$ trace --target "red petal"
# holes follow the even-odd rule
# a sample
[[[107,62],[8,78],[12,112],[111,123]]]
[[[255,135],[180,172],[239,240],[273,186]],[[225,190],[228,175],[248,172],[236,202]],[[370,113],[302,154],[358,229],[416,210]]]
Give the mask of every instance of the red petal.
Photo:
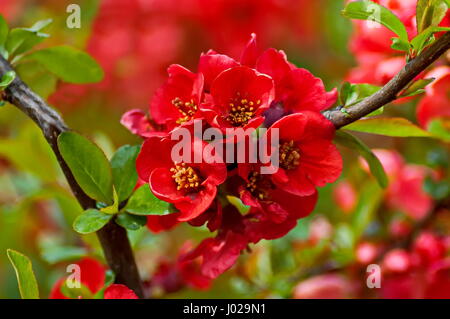
[[[171,157],[172,144],[170,140],[159,138],[161,137],[152,136],[146,140],[143,144],[140,152],[137,158],[136,163],[136,168],[140,179],[146,182],[148,182],[152,171],[157,168],[170,168],[173,164]]]
[[[141,137],[149,137],[149,133],[155,131],[149,122],[146,115],[143,111],[138,109],[134,109],[125,113],[122,117],[120,123],[125,127],[132,133]]]
[[[213,53],[209,53],[205,54],[202,54],[200,58],[198,68],[198,72],[202,73],[204,77],[205,83],[205,89],[208,93],[214,80],[224,71],[231,68],[240,65],[235,60],[225,55]]]
[[[157,216],[155,215],[151,216],[147,216],[147,225],[148,229],[155,233],[157,233],[170,230],[179,224],[178,217],[179,217],[179,213],[170,213],[172,214],[161,216]]]
[[[265,109],[269,107],[269,105],[273,98],[273,82],[271,78],[266,75],[260,74],[250,68],[243,66],[230,69],[221,73],[219,77],[212,83],[211,94],[213,96],[215,107],[219,108],[222,112],[227,113],[230,107],[229,104],[235,101],[236,98],[240,97],[254,102],[261,101],[259,109]]]
[[[193,219],[197,217],[208,209],[211,205],[217,193],[217,189],[215,185],[207,184],[203,188],[200,192],[190,195],[188,195],[186,200],[175,203],[176,208],[180,210],[180,215],[178,219],[180,221],[188,221]]]
[[[286,76],[290,73],[291,69],[291,65],[287,62],[286,54],[282,51],[278,51],[272,48],[262,53],[262,54],[258,60],[257,65],[257,70],[262,73],[267,74],[271,76],[277,85],[285,76]]]
[[[105,291],[104,295],[104,299],[139,299],[133,291],[124,285],[120,284],[111,284]]]
[[[172,102],[176,98],[180,98],[184,103],[193,100],[198,107],[202,95],[203,85],[203,75],[193,73],[181,66],[177,65],[171,65],[168,69],[169,77],[165,83],[157,90],[151,102],[150,111],[153,119],[159,124],[164,124],[169,121],[175,121],[183,116],[182,115]]]
[[[256,35],[257,34],[253,33],[251,35],[251,39],[250,39],[241,55],[240,61],[242,65],[248,66],[252,68],[254,68],[256,65],[257,60],[258,56],[258,52],[256,39]]]
[[[328,96],[323,83],[321,79],[314,77],[309,71],[299,68],[292,71],[280,81],[279,85],[276,88],[276,99],[282,101],[286,110],[294,112],[298,112],[307,110],[319,112],[327,108],[327,104],[330,103],[330,97]]]

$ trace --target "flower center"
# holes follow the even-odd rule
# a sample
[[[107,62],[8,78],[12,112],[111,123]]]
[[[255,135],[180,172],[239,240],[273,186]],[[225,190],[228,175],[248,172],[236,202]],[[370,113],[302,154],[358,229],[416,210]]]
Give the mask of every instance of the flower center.
[[[288,170],[292,170],[297,168],[300,163],[300,149],[296,146],[292,140],[288,142],[284,142],[280,147],[280,166],[285,169]]]
[[[255,102],[247,99],[237,98],[229,104],[230,108],[230,111],[227,117],[227,119],[232,125],[237,127],[246,125],[254,116],[255,114],[256,107],[260,105],[261,101],[259,100]]]
[[[202,181],[200,177],[197,173],[192,167],[188,166],[184,163],[180,163],[182,164],[177,164],[169,170],[173,173],[172,177],[177,185],[177,190],[181,190],[187,193],[196,192],[199,188]]]
[[[250,173],[246,187],[247,190],[255,197],[260,200],[269,200],[270,198],[269,190],[273,188],[273,185],[270,180],[266,178],[258,172],[254,171]]]
[[[190,120],[198,110],[198,106],[195,104],[193,99],[187,102],[183,102],[179,97],[176,97],[176,98],[172,100],[172,103],[178,110],[182,115],[177,121],[177,124],[181,124]]]
[[[300,151],[298,147],[296,147],[293,140],[292,140],[288,142],[284,142],[280,147],[279,154],[280,166],[285,169],[288,170],[292,170],[296,168],[297,168],[300,163]]]

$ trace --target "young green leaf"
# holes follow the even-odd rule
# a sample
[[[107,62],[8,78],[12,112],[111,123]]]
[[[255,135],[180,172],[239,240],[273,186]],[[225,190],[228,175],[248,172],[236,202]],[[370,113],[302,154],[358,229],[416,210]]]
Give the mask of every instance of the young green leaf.
[[[381,89],[381,87],[369,84],[361,83],[363,84],[353,84],[346,82],[341,89],[341,95],[340,97],[342,105],[346,107],[350,106],[359,102],[375,93]]]
[[[352,123],[344,128],[346,129],[361,132],[382,135],[396,137],[432,137],[429,133],[417,126],[412,123],[406,119],[402,118],[373,118],[369,119],[363,119]]]
[[[44,28],[48,26],[52,21],[52,19],[46,19],[48,20],[37,21],[32,27],[28,28],[17,28],[10,31],[7,38],[5,43],[5,47],[11,57],[24,53],[32,49],[36,45],[40,43],[44,40],[49,37],[49,35],[41,32]]]
[[[111,164],[114,184],[116,191],[118,195],[119,202],[121,202],[128,198],[131,194],[136,184],[138,177],[136,170],[135,164],[137,156],[140,150],[140,146],[133,146],[125,145],[117,150],[111,160]]]
[[[16,73],[13,71],[9,71],[5,73],[0,80],[0,90],[4,89],[10,85],[12,83],[16,76]]]
[[[250,210],[250,206],[244,204],[241,199],[235,196],[226,196],[227,199],[230,204],[237,208],[240,213],[242,214],[246,214]]]
[[[397,16],[388,9],[371,1],[367,0],[361,0],[363,1],[349,2],[342,13],[346,17],[352,19],[366,20],[373,21],[379,23],[383,25],[398,35],[401,40],[408,42],[408,34],[406,29],[404,25]]]
[[[419,54],[424,48],[432,43],[434,33],[450,31],[450,28],[446,27],[442,27],[430,26],[415,37],[411,40],[411,44],[413,48],[416,52],[416,54]]]
[[[133,215],[128,213],[123,213],[118,215],[116,219],[116,223],[126,229],[133,231],[137,230],[146,225],[147,221],[147,220],[146,216]]]
[[[101,81],[104,75],[102,68],[91,56],[84,52],[68,46],[58,46],[37,51],[27,56],[30,59],[35,60],[41,64],[54,74],[66,82],[82,84],[85,83],[93,83]]]
[[[395,50],[405,52],[409,52],[411,46],[409,42],[410,41],[406,41],[399,38],[392,38],[392,43],[391,48]]]
[[[58,146],[62,156],[69,167],[74,176],[76,181],[87,195],[96,200],[112,205],[113,203],[113,192],[112,173],[110,165],[105,155],[96,145],[86,138],[73,132],[63,132],[58,138]]]
[[[369,166],[370,170],[377,180],[379,184],[382,188],[386,188],[388,184],[388,179],[383,167],[380,161],[372,151],[360,140],[354,136],[350,134],[343,131],[336,131],[335,141],[340,144],[351,149],[358,151],[361,156],[366,160]]]
[[[5,47],[8,52],[10,57],[16,56],[20,54],[24,53],[30,50],[35,46],[45,40],[50,35],[44,33],[38,32],[34,32],[27,29],[20,28],[16,28],[11,30],[9,34],[6,42]]]
[[[445,0],[418,0],[417,5],[417,11],[416,18],[418,35],[426,29],[431,26],[438,26],[442,20],[445,16],[448,8]]]
[[[409,97],[417,95],[425,92],[424,88],[435,80],[434,78],[430,78],[426,79],[421,79],[414,82],[404,90],[400,96],[399,95],[400,98],[405,97]]]
[[[39,299],[39,294],[38,285],[32,268],[32,264],[29,258],[22,254],[14,250],[8,249],[7,252],[8,257],[15,271],[18,283],[20,294],[23,299]]]
[[[145,184],[135,191],[133,195],[130,198],[124,210],[134,215],[166,215],[174,212],[172,208],[171,204],[161,200],[155,197],[151,191],[148,184]]]
[[[104,227],[111,219],[113,215],[104,213],[98,210],[94,209],[89,209],[84,212],[78,216],[75,220],[73,224],[73,229],[77,232],[81,234],[89,234],[97,231]]]

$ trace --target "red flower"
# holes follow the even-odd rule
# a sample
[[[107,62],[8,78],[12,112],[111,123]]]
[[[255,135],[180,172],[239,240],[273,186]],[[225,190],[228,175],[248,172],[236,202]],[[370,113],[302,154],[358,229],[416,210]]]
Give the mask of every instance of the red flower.
[[[324,117],[318,113],[308,112],[304,112],[285,116],[270,127],[267,133],[267,141],[271,141],[270,137],[274,129],[278,129],[280,141],[279,152],[279,170],[271,176],[273,183],[280,189],[298,196],[307,196],[315,193],[317,187],[325,186],[328,183],[334,182],[339,176],[342,170],[342,159],[336,147],[332,142],[334,135],[334,125]]]
[[[353,185],[349,181],[344,180],[344,181],[339,182],[333,190],[333,198],[339,207],[343,212],[348,213],[352,212],[355,207],[357,203],[357,193]]]
[[[426,78],[435,77],[435,81],[427,87],[426,95],[420,102],[417,108],[417,119],[422,127],[426,128],[430,122],[436,119],[450,119],[450,100],[449,96],[450,92],[450,68],[445,66],[437,68],[425,76]]]
[[[125,113],[122,117],[120,123],[130,131],[130,132],[143,138],[146,138],[151,136],[157,134],[155,128],[151,125],[147,116],[142,110],[134,109]]]
[[[256,67],[258,71],[271,76],[275,82],[275,89],[276,95],[273,104],[281,104],[287,114],[307,110],[319,112],[329,107],[334,104],[337,98],[337,89],[327,93],[321,79],[315,77],[308,71],[304,69],[295,67],[294,65],[288,62],[284,52],[273,49],[267,49],[259,58]]]
[[[255,70],[245,66],[239,66],[224,71],[212,82],[211,89],[211,101],[203,106],[202,110],[210,124],[225,131],[226,128],[235,128],[240,127],[245,129],[250,128],[256,128],[262,124],[264,120],[262,114],[269,106],[273,98],[273,81],[269,76],[256,72]]]
[[[283,213],[272,211],[262,211],[258,209],[252,209],[245,215],[241,215],[234,206],[226,206],[220,216],[220,224],[218,227],[218,233],[217,237],[205,239],[197,248],[179,258],[184,261],[200,260],[201,264],[201,273],[205,276],[211,278],[215,278],[234,265],[242,251],[245,250],[250,243],[256,244],[263,239],[269,240],[279,238],[283,236],[295,227],[299,218],[307,216],[313,209],[317,199],[317,195],[306,197],[299,197],[288,194],[281,194],[281,192],[274,191],[271,200],[280,202],[281,204],[272,201],[273,207],[282,207]],[[209,221],[213,220],[217,223],[216,216],[211,215]],[[270,205],[268,200],[266,204]]]
[[[180,257],[174,262],[169,261],[165,258],[159,262],[157,268],[150,281],[150,288],[162,288],[167,293],[172,293],[178,291],[184,287],[188,286],[198,290],[205,290],[210,288],[212,282],[211,279],[203,275],[200,270],[200,265],[198,260],[185,260],[181,257],[193,248],[191,242],[187,241],[182,246],[179,253]]]
[[[113,284],[106,288],[106,289],[104,293],[104,299],[138,299],[138,298],[134,292],[130,289],[124,285],[118,284]]]
[[[80,268],[80,281],[92,294],[96,294],[104,287],[105,281],[105,270],[104,266],[94,259],[87,257],[76,263]],[[112,284],[106,288],[104,295],[104,299],[138,299],[134,292],[125,286],[118,284]],[[66,278],[62,278],[56,282],[52,289],[50,296],[51,299],[70,299],[62,293],[61,288],[66,283]]]
[[[199,106],[202,101],[203,93],[203,75],[193,73],[179,65],[171,65],[168,69],[169,77],[164,85],[157,90],[151,102],[150,111],[153,119],[159,124],[167,125],[169,129],[190,121],[198,115]]]
[[[227,173],[225,164],[221,163],[208,163],[208,159],[204,157],[203,150],[206,145],[206,142],[194,139],[190,148],[191,162],[198,156],[202,159],[200,163],[196,163],[174,162],[171,157],[172,149],[178,142],[173,141],[169,138],[150,137],[144,143],[136,161],[138,174],[141,180],[148,181],[152,191],[156,197],[168,202],[173,203],[180,212],[178,217],[178,221],[188,221],[195,218],[207,210],[215,198],[217,191],[217,186],[223,183],[226,179]],[[155,152],[159,152],[156,157]]]
[[[446,238],[441,238],[429,232],[424,232],[415,241],[411,251],[397,249],[392,251],[386,255],[383,262],[384,268],[383,282],[381,286],[381,297],[386,298],[402,299],[409,298],[424,298],[429,299],[444,298],[446,299],[450,297],[450,260],[446,256],[447,250],[444,242]]]

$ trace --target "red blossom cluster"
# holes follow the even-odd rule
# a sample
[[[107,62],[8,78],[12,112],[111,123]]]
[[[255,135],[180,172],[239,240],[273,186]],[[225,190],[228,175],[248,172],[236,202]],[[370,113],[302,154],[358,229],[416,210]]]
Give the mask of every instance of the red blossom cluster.
[[[350,42],[349,48],[351,52],[355,57],[358,65],[350,71],[346,79],[352,83],[367,83],[377,85],[384,85],[396,75],[406,64],[406,60],[405,53],[391,48],[392,38],[397,37],[394,33],[388,29],[371,21],[367,21],[353,20],[354,28],[354,33]],[[438,118],[450,118],[450,112],[449,93],[450,87],[449,82],[450,68],[443,66],[437,66],[433,70],[419,76],[425,78],[436,78],[435,82],[427,89],[426,96],[421,100],[417,110],[417,118],[419,123],[426,129],[431,120]],[[416,10],[417,0],[374,0],[372,1],[386,7],[394,13],[403,23],[407,30],[410,40],[414,38],[417,34]],[[450,26],[450,15],[448,14],[439,25],[444,26]],[[400,102],[406,100],[401,98]],[[439,37],[439,33],[435,36]],[[349,0],[349,2],[356,0]]]
[[[240,254],[249,244],[258,242],[262,239],[275,239],[283,236],[297,224],[297,220],[310,214],[317,200],[317,188],[335,181],[341,173],[342,159],[332,140],[334,136],[334,126],[319,113],[336,102],[336,91],[327,92],[322,81],[306,70],[289,63],[284,52],[269,48],[260,54],[254,34],[242,53],[239,61],[213,51],[201,55],[196,73],[192,72],[179,65],[173,65],[168,68],[169,77],[154,96],[150,104],[149,116],[138,110],[127,111],[121,122],[134,133],[146,139],[136,162],[141,185],[147,183],[156,197],[173,204],[177,212],[164,216],[150,216],[147,227],[156,232],[169,229],[182,221],[194,226],[206,225],[211,232],[217,232],[216,237],[206,239],[197,248],[179,256],[181,262],[200,262],[200,273],[207,278],[215,278],[233,265]],[[204,127],[212,127],[224,133],[228,130],[268,128],[264,136],[268,139],[276,128],[279,133],[279,168],[270,174],[261,174],[263,163],[214,161],[203,150],[208,147],[208,141],[192,138],[191,156],[202,159],[197,163],[175,161],[170,154],[178,139],[172,137],[183,128],[191,129],[196,121],[205,122]],[[242,212],[228,200],[230,196],[239,199],[249,210]],[[235,145],[237,141],[228,139],[226,134],[220,143]]]
[[[430,232],[425,231],[418,236],[414,242],[412,249],[408,250],[400,249],[396,249],[391,251],[384,257],[383,262],[384,280],[381,290],[381,297],[390,299],[421,298],[431,299],[450,298],[450,281],[449,277],[450,269],[450,261],[447,255],[449,248],[449,240],[445,237],[440,237]]]

